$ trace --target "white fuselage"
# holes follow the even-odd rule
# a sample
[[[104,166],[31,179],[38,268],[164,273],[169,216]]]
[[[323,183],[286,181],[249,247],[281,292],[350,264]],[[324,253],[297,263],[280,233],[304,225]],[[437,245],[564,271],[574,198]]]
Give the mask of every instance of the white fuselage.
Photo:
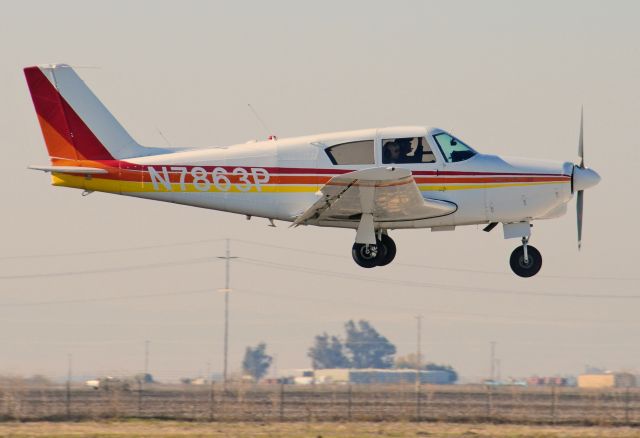
[[[423,196],[427,198],[453,202],[458,208],[453,214],[430,219],[384,223],[384,228],[394,229],[401,228],[446,227],[494,222],[512,222],[555,217],[564,213],[571,196],[571,163],[544,162],[479,154],[461,162],[446,162],[432,135],[440,130],[420,127],[401,127],[344,132],[240,144],[227,147],[187,151],[126,160],[141,172],[151,173],[151,182],[143,183],[139,189],[131,190],[124,184],[117,191],[121,194],[206,208],[253,216],[292,221],[318,199],[318,191],[329,178],[345,172],[383,166],[381,144],[384,138],[407,137],[425,137],[435,156],[435,162],[396,164],[392,166],[410,169]],[[336,144],[373,138],[375,146],[375,164],[333,164],[324,149]],[[358,221],[317,221],[314,225],[356,228]]]

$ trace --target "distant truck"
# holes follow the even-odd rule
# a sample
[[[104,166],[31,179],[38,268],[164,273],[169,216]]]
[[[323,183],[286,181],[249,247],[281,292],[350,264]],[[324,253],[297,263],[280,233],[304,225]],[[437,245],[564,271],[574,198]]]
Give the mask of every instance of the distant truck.
[[[86,380],[85,385],[96,390],[100,389],[107,390],[120,390],[129,391],[133,388],[135,388],[141,383],[154,383],[152,374],[139,374],[132,377],[121,378],[110,376],[94,379]]]

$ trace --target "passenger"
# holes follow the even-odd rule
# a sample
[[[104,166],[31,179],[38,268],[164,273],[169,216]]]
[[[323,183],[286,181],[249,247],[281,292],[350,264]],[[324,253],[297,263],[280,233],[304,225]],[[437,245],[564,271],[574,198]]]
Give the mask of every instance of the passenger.
[[[383,163],[399,163],[403,162],[401,155],[401,148],[399,144],[394,141],[390,141],[385,143],[383,150]]]

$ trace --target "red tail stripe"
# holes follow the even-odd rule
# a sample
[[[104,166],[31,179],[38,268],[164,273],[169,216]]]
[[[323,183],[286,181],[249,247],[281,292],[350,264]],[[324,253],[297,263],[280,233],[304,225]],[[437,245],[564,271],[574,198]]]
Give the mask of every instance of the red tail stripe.
[[[112,156],[48,79],[38,67],[27,67],[24,71],[37,114],[43,118],[85,158],[91,160],[113,160]]]

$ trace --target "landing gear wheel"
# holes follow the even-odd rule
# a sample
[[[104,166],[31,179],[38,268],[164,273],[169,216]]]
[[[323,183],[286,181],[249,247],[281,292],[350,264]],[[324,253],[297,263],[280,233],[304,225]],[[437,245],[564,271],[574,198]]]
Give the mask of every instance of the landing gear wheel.
[[[537,274],[541,268],[542,264],[542,257],[539,251],[534,247],[530,245],[527,245],[527,251],[528,259],[525,263],[524,251],[524,247],[522,246],[517,247],[512,253],[510,259],[510,264],[511,268],[515,274],[521,277],[531,277]]]
[[[355,262],[360,266],[366,268],[372,268],[378,265],[378,261],[377,261],[379,254],[378,246],[374,245],[354,243],[352,250],[352,256]]]
[[[379,254],[377,258],[377,266],[386,266],[394,260],[396,253],[396,247],[395,243],[391,237],[386,234],[382,234],[379,243],[378,241]]]

